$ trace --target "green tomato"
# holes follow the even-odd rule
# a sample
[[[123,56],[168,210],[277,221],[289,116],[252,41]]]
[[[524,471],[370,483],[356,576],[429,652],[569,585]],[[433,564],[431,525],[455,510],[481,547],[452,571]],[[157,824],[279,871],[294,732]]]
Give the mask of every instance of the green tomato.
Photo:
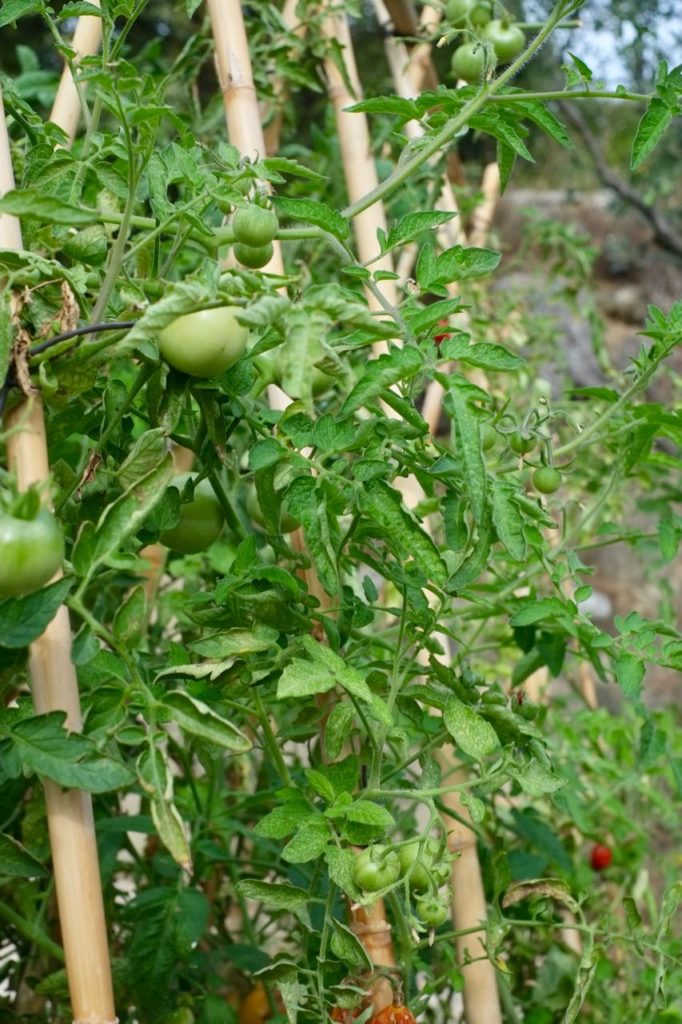
[[[450,909],[447,903],[439,899],[430,897],[417,900],[416,907],[416,912],[417,916],[421,922],[431,928],[439,928],[448,918],[450,913]]]
[[[509,439],[509,444],[513,451],[519,455],[525,455],[532,451],[536,445],[536,437],[523,431],[519,431],[511,435]]]
[[[553,467],[549,466],[542,466],[534,471],[532,479],[534,487],[540,492],[544,494],[553,494],[561,487],[562,479],[561,473]]]
[[[0,598],[24,596],[45,585],[61,567],[64,556],[64,540],[62,531],[54,515],[46,508],[40,508],[34,519],[22,519],[0,510]]]
[[[446,9],[446,18],[453,27],[458,26],[468,18],[474,6],[474,0],[449,0]]]
[[[181,554],[193,554],[204,550],[216,540],[222,531],[224,523],[223,511],[208,480],[203,480],[194,486],[193,500],[180,504],[180,519],[177,525],[161,533],[160,542],[171,549]],[[192,474],[184,473],[175,477],[172,484],[182,494],[188,480],[192,478]]]
[[[492,45],[499,63],[508,63],[520,54],[526,45],[525,33],[517,26],[503,19],[494,19],[487,24],[483,30],[482,35],[483,39]]]
[[[265,527],[265,519],[258,498],[257,492],[255,486],[249,488],[246,500],[246,508],[251,518],[262,527]],[[285,534],[290,533],[299,528],[300,523],[286,512],[281,512],[280,519],[280,531]]]
[[[241,265],[251,269],[260,269],[268,264],[273,256],[273,247],[271,243],[258,247],[249,246],[242,243],[235,243],[233,250],[235,258]]]
[[[163,1019],[162,1024],[194,1024],[195,1020],[195,1017],[192,1011],[187,1007],[181,1007],[166,1015]]]
[[[355,884],[365,892],[375,892],[395,883],[400,878],[400,861],[396,852],[381,845],[376,845],[363,851],[356,859],[353,868],[352,874]]]
[[[493,13],[492,4],[484,0],[484,2],[480,2],[475,5],[470,15],[470,21],[473,26],[479,28],[484,26],[492,19]]]
[[[171,366],[189,375],[204,378],[219,376],[237,361],[246,348],[249,333],[247,328],[238,323],[236,315],[242,312],[239,307],[224,306],[218,308],[202,310],[179,317],[165,328],[159,336],[159,348],[162,355]]]
[[[487,67],[494,66],[494,52],[491,47],[487,47],[479,42],[471,42],[460,45],[454,52],[451,66],[452,74],[455,79],[461,79],[471,84],[479,84],[482,80]]]
[[[241,207],[235,212],[232,222],[232,226],[237,242],[252,248],[266,247],[275,237],[279,228],[278,218],[274,211],[254,204],[245,207]]]
[[[438,885],[444,884],[435,877],[442,878],[441,865],[447,864],[447,877],[449,877],[449,864],[443,855],[441,846],[436,839],[431,838],[422,844],[417,840],[399,848],[398,852],[401,868],[401,874],[408,877],[410,888],[416,892],[426,892],[432,889],[432,880]]]

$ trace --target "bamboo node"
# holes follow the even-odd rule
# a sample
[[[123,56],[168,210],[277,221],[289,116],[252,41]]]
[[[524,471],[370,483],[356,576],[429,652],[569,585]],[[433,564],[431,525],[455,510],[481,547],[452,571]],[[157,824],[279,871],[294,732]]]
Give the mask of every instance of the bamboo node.
[[[352,927],[353,932],[359,937],[365,935],[374,935],[391,933],[391,926],[388,921],[383,920],[372,923],[367,923],[356,921],[353,922]]]

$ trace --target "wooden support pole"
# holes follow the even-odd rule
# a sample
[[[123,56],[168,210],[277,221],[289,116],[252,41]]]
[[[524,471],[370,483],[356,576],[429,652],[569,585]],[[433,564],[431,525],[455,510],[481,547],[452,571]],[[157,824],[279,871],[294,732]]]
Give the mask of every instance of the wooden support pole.
[[[75,137],[81,113],[81,99],[70,68],[67,63],[63,70],[51,113],[50,120],[61,127],[68,137],[70,145]],[[102,21],[98,16],[84,16],[79,17],[71,45],[76,54],[75,60],[76,64],[82,57],[91,56],[98,52],[102,37]],[[94,6],[100,7],[100,0],[91,0]]]
[[[70,996],[75,1024],[112,1024],[116,1021],[92,805],[90,794],[77,790],[66,790],[46,779],[44,786],[55,884]],[[71,629],[67,610],[63,605],[42,635],[30,647],[29,672],[36,711],[40,714],[58,710],[66,711],[66,727],[77,732],[82,726],[75,668],[71,659]],[[37,396],[21,403],[6,417],[8,461],[22,491],[34,484],[46,485],[49,477],[47,445],[42,404]],[[0,196],[14,187],[11,159],[4,109],[0,94]],[[22,249],[21,229],[17,219],[3,214],[0,218],[0,245],[4,248]]]

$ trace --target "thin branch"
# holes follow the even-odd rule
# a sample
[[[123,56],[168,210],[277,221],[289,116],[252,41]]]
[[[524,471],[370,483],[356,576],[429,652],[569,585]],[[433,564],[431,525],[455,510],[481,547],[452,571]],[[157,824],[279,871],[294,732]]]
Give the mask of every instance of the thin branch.
[[[669,226],[662,211],[645,200],[640,193],[618,175],[609,165],[599,143],[580,112],[563,100],[560,105],[565,118],[572,124],[581,136],[598,176],[603,184],[614,191],[617,195],[640,212],[652,227],[655,240],[660,247],[682,257],[682,239]]]

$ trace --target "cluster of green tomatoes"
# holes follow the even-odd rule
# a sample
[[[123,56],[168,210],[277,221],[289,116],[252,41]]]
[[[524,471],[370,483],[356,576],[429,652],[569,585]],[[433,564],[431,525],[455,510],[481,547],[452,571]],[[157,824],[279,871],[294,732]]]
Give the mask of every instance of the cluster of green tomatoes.
[[[415,912],[420,923],[429,928],[438,928],[448,919],[450,912],[450,902],[437,891],[449,882],[453,857],[441,841],[435,838],[423,840],[414,840],[393,849],[381,844],[375,844],[365,849],[357,856],[353,868],[353,881],[365,894],[378,893],[393,886],[403,879],[414,898]]]
[[[452,75],[456,80],[460,79],[472,84],[480,83],[488,71],[514,60],[525,49],[526,39],[523,30],[505,14],[500,17],[495,16],[497,12],[495,0],[449,0],[446,9],[446,17],[451,28],[467,33],[470,38],[457,47],[452,58]]]

